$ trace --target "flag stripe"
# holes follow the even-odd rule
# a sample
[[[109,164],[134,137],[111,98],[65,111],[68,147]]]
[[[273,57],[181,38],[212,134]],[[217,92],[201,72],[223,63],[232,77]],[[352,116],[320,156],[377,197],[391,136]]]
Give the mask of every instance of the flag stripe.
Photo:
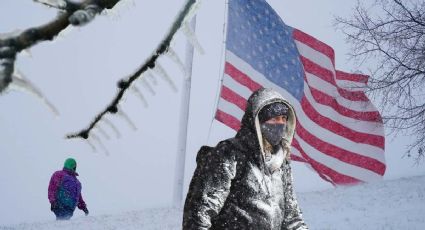
[[[360,114],[356,112],[351,112],[346,114],[342,113],[338,113],[335,109],[329,106],[323,105],[317,102],[313,97],[310,90],[307,86],[304,91],[305,95],[305,99],[309,101],[312,107],[319,113],[323,116],[328,117],[332,117],[334,121],[344,125],[349,128],[355,130],[359,132],[363,132],[372,134],[377,135],[382,135],[382,123],[374,121],[368,121],[368,116],[363,116],[367,119],[360,119],[364,117],[358,115]],[[360,115],[364,115],[361,112]]]
[[[341,161],[354,165],[365,168],[374,172],[381,175],[385,172],[385,164],[382,163],[372,158],[365,156],[360,155],[354,152],[339,148],[339,147],[328,142],[322,140],[313,135],[303,128],[301,124],[298,124],[297,129],[297,135],[301,138],[307,143],[319,151],[327,155],[335,158]]]
[[[321,91],[317,90],[312,87],[310,87],[310,91],[312,96],[315,100],[317,102],[323,105],[326,105],[332,108],[340,114],[349,117],[360,120],[365,121],[379,122],[382,121],[379,112],[375,111],[367,111],[363,112],[357,111],[352,110],[352,107],[348,108],[343,106],[336,101],[335,99]]]
[[[231,89],[236,93],[240,95],[240,96],[244,98],[248,98],[252,93],[252,91],[248,88],[242,85],[238,82],[233,79],[232,77],[227,74],[225,74],[223,78],[223,85],[224,85]]]
[[[301,157],[299,157],[296,155],[291,154],[291,159],[295,161],[298,161],[306,163],[308,162]]]
[[[320,66],[315,63],[304,57],[301,57],[301,60],[304,66],[306,72],[318,77],[334,86],[339,95],[349,100],[354,101],[369,101],[367,97],[362,92],[354,91],[349,91],[338,87],[334,78],[333,72]]]
[[[234,104],[225,100],[222,98],[221,98],[218,105],[218,109],[219,109],[236,118],[236,119],[241,120],[244,114],[244,111],[242,110]]]
[[[237,94],[233,91],[224,85],[222,86],[221,97],[224,99],[238,106],[241,110],[245,111],[246,107],[246,103],[247,103],[246,99]]]
[[[298,142],[296,138],[293,141],[292,146],[297,149],[310,165],[318,172],[320,172],[319,174],[324,180],[329,181],[333,183],[340,184],[353,184],[358,183],[361,181],[357,179],[340,173],[328,167],[324,164],[317,162],[308,155],[303,149]]]
[[[330,60],[335,60],[335,56],[333,48],[309,35],[299,30],[295,29],[294,28],[293,35],[293,36],[295,40],[307,45],[321,53],[322,53],[327,56]],[[333,66],[335,66],[334,62],[332,61]]]
[[[232,77],[232,78],[238,82],[242,85],[246,86],[248,88],[252,91],[256,91],[257,89],[261,88],[261,85],[254,81],[244,73],[235,68],[231,63],[227,62],[226,61],[225,68],[225,73]]]
[[[367,83],[368,81],[368,76],[360,74],[354,74],[348,73],[341,71],[337,70],[336,73],[336,78],[339,80],[346,80],[356,82]]]
[[[384,137],[376,135],[359,132],[348,128],[343,125],[338,123],[333,120],[319,114],[311,105],[309,101],[304,97],[301,102],[301,106],[302,106],[304,110],[306,115],[314,122],[324,128],[328,130],[344,137],[358,143],[362,143],[372,145],[383,149],[385,144]]]
[[[302,151],[301,151],[303,158],[310,161],[313,160],[318,163],[325,165],[331,168],[336,172],[340,174],[349,176],[357,179],[363,181],[374,181],[379,180],[382,176],[374,172],[369,170],[365,170],[363,167],[359,167],[339,160],[333,157],[327,155],[311,146],[307,143],[301,138],[297,134],[295,139],[296,139],[300,145],[302,150],[306,153],[308,152],[308,155],[304,155]]]
[[[240,121],[234,117],[220,110],[217,110],[216,115],[216,119],[221,122],[233,129],[237,131],[238,130],[240,129]]]
[[[307,82],[309,87],[312,88],[318,89],[331,97],[338,103],[348,108],[348,106],[351,110],[360,111],[376,111],[376,109],[368,100],[367,102],[363,101],[353,101],[349,99],[340,96],[338,91],[336,87],[323,80],[315,75],[310,73],[306,73],[305,77],[305,81]]]
[[[332,132],[328,130],[323,128],[312,121],[311,121],[302,109],[299,109],[297,115],[298,123],[302,124],[305,129],[309,130],[310,133],[317,137],[323,140],[327,140],[338,145],[339,147],[348,151],[353,151],[361,155],[369,157],[375,159],[384,163],[384,156],[383,154],[384,150],[380,148],[366,144],[356,142],[350,139],[345,138]],[[300,107],[295,105],[294,107]]]
[[[365,88],[367,87],[365,83],[352,81],[340,79],[337,79],[337,86],[351,91],[359,91],[364,92]]]

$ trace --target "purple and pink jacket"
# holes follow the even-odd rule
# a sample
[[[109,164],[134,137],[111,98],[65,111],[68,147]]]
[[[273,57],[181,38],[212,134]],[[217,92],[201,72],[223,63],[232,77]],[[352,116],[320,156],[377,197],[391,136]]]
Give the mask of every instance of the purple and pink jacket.
[[[77,207],[82,210],[87,207],[81,194],[81,183],[77,178],[78,174],[72,170],[64,169],[55,172],[51,177],[48,189],[48,198],[51,204],[55,203],[60,206],[69,208],[74,209]]]

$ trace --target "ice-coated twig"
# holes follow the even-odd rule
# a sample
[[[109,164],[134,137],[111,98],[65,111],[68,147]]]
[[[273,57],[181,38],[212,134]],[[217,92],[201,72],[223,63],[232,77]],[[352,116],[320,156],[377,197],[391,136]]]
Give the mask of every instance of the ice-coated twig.
[[[110,154],[106,147],[103,143],[95,133],[91,133],[91,137],[96,141],[104,152],[106,156],[109,156]]]
[[[114,132],[117,138],[120,138],[121,136],[120,132],[119,131],[115,125],[107,118],[105,116],[102,121],[111,128]]]
[[[137,130],[137,128],[133,122],[131,120],[127,114],[123,111],[121,107],[118,106],[118,108],[117,115],[124,119],[129,126],[135,131]]]
[[[189,12],[193,7],[197,0],[187,0],[183,8],[172,25],[169,31],[165,37],[158,46],[151,56],[132,74],[128,77],[123,78],[117,82],[118,91],[116,95],[103,111],[97,114],[87,127],[77,132],[66,135],[67,138],[83,138],[85,139],[89,137],[91,131],[100,120],[108,113],[115,114],[119,111],[118,108],[119,103],[122,99],[127,90],[134,84],[134,81],[141,77],[143,73],[150,69],[155,69],[161,71],[158,67],[160,63],[157,63],[158,58],[165,53],[166,53],[175,34],[181,28],[184,21]],[[162,75],[170,84],[173,89],[177,92],[177,88],[168,76],[169,75]],[[103,2],[108,0],[102,0]]]
[[[4,36],[4,33],[0,38],[0,93],[8,87],[12,79],[12,77],[16,55],[20,52],[33,46],[42,41],[51,41],[63,30],[71,24],[76,25],[82,25],[92,20],[94,16],[103,10],[113,8],[116,3],[121,0],[83,0],[76,2],[71,0],[58,1],[60,0],[39,0],[37,1],[55,8],[65,8],[58,15],[56,18],[41,26],[29,28],[17,34],[10,33],[10,36]],[[87,136],[86,133],[81,133],[80,136]],[[67,3],[64,5],[64,1]]]
[[[19,35],[21,32],[22,34],[22,30],[18,29],[16,29],[10,32],[4,33],[0,33],[0,39],[6,39],[10,37],[15,37]]]
[[[0,45],[0,93],[4,92],[5,89],[9,86],[12,81],[12,75],[14,71],[14,64],[16,56],[16,49],[10,46],[6,46],[2,47]]]
[[[197,38],[195,33],[194,32],[191,28],[189,24],[190,23],[185,23],[182,28],[183,32],[191,45],[195,47],[194,48],[201,54],[204,54],[204,51]]]
[[[157,74],[163,78],[170,86],[173,90],[175,92],[177,92],[178,91],[176,86],[174,82],[170,77],[162,66],[158,63],[156,63],[154,70]]]
[[[156,95],[156,92],[155,91],[151,85],[148,81],[147,79],[143,78],[142,78],[140,82],[141,82],[141,83],[152,95]]]
[[[183,23],[187,23],[191,21],[192,18],[196,15],[197,11],[198,10],[200,6],[202,1],[200,0],[196,0],[194,4],[192,4],[190,8],[183,21]]]
[[[110,140],[110,137],[103,128],[99,125],[95,127],[97,128],[96,129],[100,132],[98,133],[101,133],[104,138],[108,140]]]
[[[59,113],[55,106],[48,100],[36,86],[24,77],[24,75],[17,70],[12,76],[12,81],[9,87],[16,90],[20,90],[34,96],[49,108],[49,109],[55,116],[59,116]]]
[[[47,6],[50,7],[56,8],[61,10],[65,10],[67,5],[66,1],[62,0],[34,0],[32,1],[37,2]]]
[[[169,48],[167,53],[167,57],[168,55],[172,61],[173,60],[178,66],[186,78],[187,80],[188,76],[187,71],[184,64],[183,63],[175,51],[170,47]]]
[[[138,98],[142,101],[145,108],[149,107],[148,106],[148,103],[143,94],[137,87],[138,86],[133,85],[131,88],[132,92],[137,95]]]
[[[73,13],[69,18],[69,22],[73,25],[84,25],[88,23],[93,20],[96,15],[102,11],[102,8],[95,4],[91,4],[89,5],[88,5],[83,9],[78,10]]]

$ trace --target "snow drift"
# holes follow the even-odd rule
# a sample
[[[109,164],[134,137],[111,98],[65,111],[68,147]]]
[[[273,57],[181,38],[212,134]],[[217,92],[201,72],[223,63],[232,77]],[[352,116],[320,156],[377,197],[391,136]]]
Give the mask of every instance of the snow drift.
[[[298,199],[307,223],[311,229],[419,229],[423,229],[425,225],[425,175],[370,184],[366,184],[350,187],[341,187],[318,192],[298,193]],[[53,221],[42,223],[24,223],[12,226],[0,226],[0,229],[48,229],[125,229],[129,230],[136,229],[181,229],[182,210],[175,208],[158,208],[124,213],[117,215],[92,216],[75,218],[69,221]]]

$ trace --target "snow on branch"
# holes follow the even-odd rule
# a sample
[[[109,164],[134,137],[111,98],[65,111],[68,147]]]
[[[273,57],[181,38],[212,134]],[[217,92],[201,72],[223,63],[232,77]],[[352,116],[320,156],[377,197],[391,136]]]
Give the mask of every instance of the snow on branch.
[[[149,76],[152,69],[158,72],[162,75],[172,88],[176,90],[173,82],[161,67],[156,61],[160,56],[169,52],[171,41],[178,30],[185,25],[185,23],[192,17],[197,6],[197,0],[188,0],[174,22],[166,36],[158,46],[154,53],[132,74],[129,77],[121,79],[117,84],[118,90],[117,94],[105,109],[95,116],[94,120],[90,123],[88,127],[77,132],[66,135],[67,139],[76,138],[80,138],[87,139],[91,136],[91,132],[95,127],[98,122],[105,119],[104,116],[109,113],[113,114],[117,114],[124,118],[125,118],[125,114],[119,109],[119,104],[127,90],[135,92],[134,84],[136,80],[145,76]],[[130,126],[133,126],[132,122],[126,119]],[[188,33],[193,36],[193,33]]]
[[[59,33],[70,25],[79,26],[83,25],[91,21],[94,17],[105,9],[111,9],[121,0],[85,0],[77,3],[69,0],[35,0],[35,1],[60,10],[58,16],[53,20],[46,24],[36,27],[30,28],[19,33],[0,38],[0,93],[4,91],[12,81],[12,75],[14,71],[14,64],[17,53],[18,53],[33,46],[42,41],[53,40]]]

